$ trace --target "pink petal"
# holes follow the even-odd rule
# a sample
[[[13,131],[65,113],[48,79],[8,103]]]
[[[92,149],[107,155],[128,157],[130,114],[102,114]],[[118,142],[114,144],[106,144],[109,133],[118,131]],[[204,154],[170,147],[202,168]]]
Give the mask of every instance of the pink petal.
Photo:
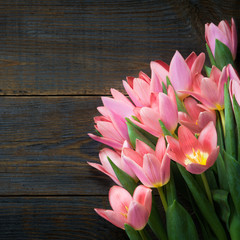
[[[190,70],[192,66],[197,57],[196,53],[194,52],[192,52],[186,59],[185,61],[187,64],[189,68]]]
[[[222,107],[224,104],[224,84],[227,83],[228,79],[226,67],[225,66],[222,70],[222,71],[221,75],[219,79],[218,90],[218,101]]]
[[[194,99],[190,97],[189,97],[184,100],[184,104],[187,111],[192,120],[196,122],[198,119],[198,117],[200,113],[202,110],[197,104],[199,103]]]
[[[133,82],[133,88],[135,92],[136,92],[144,106],[150,106],[150,87],[148,83],[147,83],[143,80],[139,78],[135,78]]]
[[[146,144],[138,139],[136,139],[136,152],[140,154],[142,157],[146,154],[149,153],[154,154],[154,150]]]
[[[134,191],[133,196],[133,200],[134,200],[145,207],[149,213],[149,214],[151,213],[152,201],[152,190],[149,188],[142,185],[139,185]]]
[[[160,175],[162,184],[163,185],[167,184],[170,178],[170,163],[171,161],[167,154],[165,154],[162,159],[161,170],[160,168],[161,177]]]
[[[140,71],[139,74],[139,78],[140,78],[144,80],[148,83],[150,84],[151,80],[147,75],[148,74],[143,73],[145,72]]]
[[[143,105],[140,100],[138,96],[134,90],[130,87],[126,81],[123,81],[123,85],[127,93],[133,102],[137,107],[143,107]]]
[[[209,122],[208,124],[201,132],[198,139],[199,142],[202,146],[202,150],[208,153],[211,153],[213,149],[215,149],[217,145],[217,133],[213,122]]]
[[[206,165],[208,168],[212,166],[215,162],[217,159],[219,152],[219,145],[218,147],[214,149],[210,155],[209,155],[207,160]]]
[[[216,122],[216,113],[213,111],[205,111],[203,112],[202,112],[199,114],[198,125],[201,129],[202,130],[208,123],[212,121],[214,124],[215,126]]]
[[[131,106],[132,106],[131,102],[129,101],[127,97],[117,90],[112,88],[110,90],[112,95],[114,99],[114,100],[121,101]]]
[[[221,104],[219,103],[218,102],[218,94],[214,94],[212,93],[217,93],[218,87],[217,85],[212,79],[208,78],[203,78],[201,84],[201,93],[202,97],[208,100],[212,105],[216,106],[216,104]]]
[[[114,186],[110,188],[109,193],[109,201],[112,208],[115,212],[120,213],[126,214],[128,213],[128,209],[131,201],[132,201],[132,197],[128,191],[123,188],[119,186]]]
[[[124,229],[124,225],[127,221],[127,220],[124,216],[119,213],[117,213],[111,210],[99,209],[94,209],[97,213],[97,214],[106,219],[106,220],[110,222],[114,225],[122,229]]]
[[[117,178],[115,174],[116,173],[112,173],[113,170],[110,172],[105,169],[102,165],[95,163],[87,162],[89,165],[100,171],[110,177],[114,182],[120,186],[121,186],[121,184]]]
[[[161,138],[160,136],[156,145],[156,149],[155,152],[157,157],[160,161],[162,160],[164,155],[166,151],[166,146],[165,139],[162,135]]]
[[[191,71],[192,74],[195,75],[201,73],[205,60],[205,54],[203,53],[201,53],[196,59],[192,66]]]
[[[104,116],[108,118],[109,118],[109,111],[106,107],[102,106],[98,107],[97,108],[97,109],[99,112],[100,113]]]
[[[97,136],[89,133],[88,136],[92,138],[94,140],[102,143],[114,148],[115,149],[121,150],[122,148],[122,144],[112,139],[109,139],[102,137]]]
[[[231,97],[232,98],[234,94],[236,99],[236,100],[240,106],[240,82],[235,80],[231,80],[229,86]]]
[[[192,84],[190,71],[184,59],[178,51],[177,50],[173,57],[170,64],[170,71],[169,69],[170,75],[170,80],[175,90],[175,91],[184,90],[190,90]]]
[[[235,60],[237,52],[237,42],[238,44],[237,37],[237,32],[235,23],[233,18],[231,18],[231,32],[232,36],[231,34],[232,46],[232,50],[233,60]]]
[[[200,146],[199,145],[198,140],[196,138],[189,129],[184,126],[180,126],[178,130],[179,143],[182,150],[185,155],[188,154],[192,153],[192,150],[198,150]]]
[[[142,156],[138,153],[132,149],[128,148],[124,148],[123,151],[124,158],[127,158],[135,162],[140,166],[142,167],[143,161]]]
[[[205,165],[203,165],[195,163],[190,163],[192,164],[187,164],[186,166],[186,170],[193,174],[200,174],[207,170],[209,168]]]
[[[130,205],[128,214],[127,219],[128,223],[136,230],[140,230],[144,228],[148,221],[148,219],[150,214],[144,206],[135,201],[132,201]]]
[[[240,80],[236,71],[232,66],[231,64],[228,64],[227,69],[227,73],[231,81],[233,79],[239,81],[240,81]]]

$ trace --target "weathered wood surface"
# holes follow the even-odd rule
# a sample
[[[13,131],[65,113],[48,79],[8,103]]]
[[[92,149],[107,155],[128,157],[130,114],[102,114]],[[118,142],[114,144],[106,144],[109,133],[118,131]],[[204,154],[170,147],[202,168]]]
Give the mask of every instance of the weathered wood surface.
[[[121,1],[103,0],[97,1],[91,0],[52,1],[8,0],[0,2],[0,95],[30,95],[34,94],[47,95],[59,95],[98,94],[109,93],[109,87],[121,88],[121,80],[125,79],[126,75],[137,75],[139,69],[149,73],[149,64],[150,60],[163,59],[168,63],[177,48],[186,57],[193,49],[198,53],[205,50],[204,39],[204,23],[211,21],[217,22],[223,18],[229,19],[234,16],[238,24],[240,21],[239,1],[179,1],[147,0]]]
[[[192,1],[134,0],[128,1],[96,0],[7,0],[0,2],[0,173],[0,239],[67,239],[126,239],[125,233],[99,217],[93,212],[93,207],[104,208],[109,207],[106,194],[113,183],[104,175],[87,165],[85,161],[98,161],[98,152],[102,145],[88,138],[87,133],[94,131],[92,116],[97,114],[96,107],[101,104],[99,95],[109,95],[109,88],[113,87],[122,90],[121,81],[127,75],[136,75],[141,69],[149,74],[149,64],[151,60],[162,59],[168,63],[177,48],[185,57],[193,50],[197,52],[205,51],[204,34],[204,23],[212,21],[216,23],[223,19],[234,17],[240,33],[240,1]]]

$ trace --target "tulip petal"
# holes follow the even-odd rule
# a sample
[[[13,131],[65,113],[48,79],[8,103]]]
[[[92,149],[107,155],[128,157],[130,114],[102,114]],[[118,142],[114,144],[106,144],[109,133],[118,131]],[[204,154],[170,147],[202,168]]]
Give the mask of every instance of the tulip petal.
[[[232,46],[232,50],[233,60],[235,60],[237,51],[237,46],[238,42],[237,39],[237,32],[235,23],[233,18],[231,18],[231,34]]]
[[[124,158],[126,158],[130,159],[135,162],[140,166],[142,166],[143,162],[142,156],[138,153],[132,149],[128,148],[124,148],[123,150]]]
[[[163,136],[161,136],[158,140],[158,141],[156,145],[155,153],[158,159],[161,160],[162,160],[164,155],[166,151],[166,145],[165,140]]]
[[[117,213],[111,210],[99,209],[94,209],[98,215],[99,215],[104,218],[108,221],[112,223],[114,225],[122,229],[124,229],[124,225],[127,221],[127,220],[124,216],[119,213]]]
[[[114,211],[118,213],[126,214],[128,213],[128,209],[131,201],[132,201],[132,197],[128,191],[123,188],[119,186],[114,186],[110,188],[109,193],[109,201],[111,206]]]
[[[200,74],[202,70],[205,60],[205,54],[203,53],[201,53],[196,59],[192,66],[191,71],[191,72],[193,75]]]
[[[207,170],[209,168],[205,165],[203,165],[195,163],[191,163],[186,165],[186,170],[193,174],[200,174]]]
[[[135,78],[133,82],[133,88],[135,92],[136,92],[144,106],[150,106],[150,87],[148,83],[147,83],[143,80],[139,78]]]
[[[185,61],[187,64],[189,68],[190,70],[197,57],[196,53],[194,52],[192,52],[185,60]]]
[[[148,219],[150,214],[145,207],[138,203],[139,202],[133,201],[132,201],[129,207],[129,210],[127,218],[128,224],[132,226],[135,230],[140,230],[144,228],[148,221]]]
[[[136,139],[136,152],[140,154],[142,156],[143,156],[148,153],[154,154],[154,150],[145,143],[141,141],[138,139]]]

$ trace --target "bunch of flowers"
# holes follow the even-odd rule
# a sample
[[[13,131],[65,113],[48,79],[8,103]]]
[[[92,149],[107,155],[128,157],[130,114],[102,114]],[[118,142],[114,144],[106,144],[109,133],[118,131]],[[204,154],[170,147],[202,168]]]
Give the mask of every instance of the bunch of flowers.
[[[97,108],[101,115],[94,118],[97,135],[89,134],[90,138],[112,147],[102,149],[99,154],[100,163],[88,163],[108,176],[119,186],[113,186],[109,192],[109,200],[112,210],[94,209],[98,214],[118,227],[125,230],[130,239],[150,239],[154,235],[160,240],[173,239],[239,239],[240,233],[240,80],[234,66],[237,48],[237,34],[233,18],[230,25],[225,21],[221,21],[218,26],[211,23],[205,25],[205,34],[207,51],[211,62],[211,67],[204,66],[205,60],[205,53],[198,54],[192,52],[185,60],[177,50],[169,65],[160,60],[151,62],[151,78],[141,71],[138,77],[127,77],[127,81],[123,81],[123,85],[129,97],[127,97],[115,89],[111,89],[112,97],[102,97],[103,106]],[[165,214],[159,214],[154,188],[159,194]]]

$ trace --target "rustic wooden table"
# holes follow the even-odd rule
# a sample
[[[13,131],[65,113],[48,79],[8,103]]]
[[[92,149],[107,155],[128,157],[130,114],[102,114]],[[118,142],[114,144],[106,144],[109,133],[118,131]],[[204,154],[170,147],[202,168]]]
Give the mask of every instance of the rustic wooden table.
[[[96,0],[0,0],[0,6],[0,172],[0,239],[18,240],[35,239],[126,239],[125,233],[102,219],[93,211],[93,207],[104,208],[109,207],[107,197],[108,189],[114,184],[104,175],[87,165],[86,161],[98,161],[98,152],[102,145],[93,141],[87,136],[87,132],[94,132],[92,116],[97,115],[96,107],[101,105],[100,95],[109,95],[111,87],[123,91],[121,81],[127,75],[137,76],[140,70],[150,74],[149,65],[150,60],[162,59],[168,63],[177,48],[186,57],[193,49],[198,53],[205,51],[204,34],[204,23],[212,21],[217,24],[221,19],[229,20],[233,16],[236,21],[238,30],[240,34],[240,1],[199,1],[125,0]]]

